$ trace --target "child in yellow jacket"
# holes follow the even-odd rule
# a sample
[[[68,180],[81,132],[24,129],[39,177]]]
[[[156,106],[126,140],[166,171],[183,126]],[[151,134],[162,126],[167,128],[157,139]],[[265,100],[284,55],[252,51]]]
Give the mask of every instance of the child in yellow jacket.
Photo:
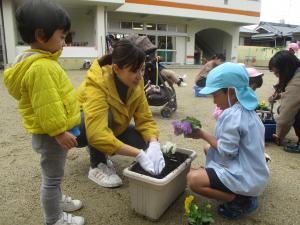
[[[77,200],[73,200],[69,197],[62,195],[60,186],[64,173],[64,168],[68,150],[78,145],[75,134],[78,135],[79,130],[77,127],[80,123],[80,109],[75,90],[67,75],[57,62],[59,56],[65,43],[65,38],[69,30],[71,25],[69,16],[65,10],[52,1],[42,0],[37,1],[31,0],[26,2],[17,9],[16,16],[17,28],[23,40],[32,47],[17,57],[13,65],[4,72],[4,81],[9,93],[19,102],[19,113],[21,114],[24,126],[27,131],[32,134],[32,143],[33,149],[41,155],[42,182],[41,187],[41,199],[46,225],[62,225],[66,224],[79,225],[84,225],[84,218],[65,213],[80,209],[82,205],[81,201]]]

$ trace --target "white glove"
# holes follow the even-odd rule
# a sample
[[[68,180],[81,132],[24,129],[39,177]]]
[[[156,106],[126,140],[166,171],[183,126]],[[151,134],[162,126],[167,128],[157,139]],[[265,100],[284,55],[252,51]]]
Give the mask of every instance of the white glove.
[[[137,155],[136,159],[137,161],[143,169],[153,175],[155,174],[154,171],[154,165],[153,163],[145,153],[142,149],[138,155]]]
[[[150,142],[148,149],[146,153],[146,154],[150,159],[153,162],[154,166],[154,171],[155,175],[159,175],[165,166],[165,162],[162,151],[161,150],[160,143],[156,141],[152,141],[154,142]]]

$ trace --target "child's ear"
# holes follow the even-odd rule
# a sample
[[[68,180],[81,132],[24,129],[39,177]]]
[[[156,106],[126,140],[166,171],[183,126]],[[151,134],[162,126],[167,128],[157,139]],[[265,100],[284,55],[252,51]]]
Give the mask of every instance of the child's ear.
[[[232,97],[230,98],[237,100],[236,93],[234,88],[230,88],[228,89],[229,95],[230,96]]]
[[[43,30],[44,29],[39,29],[41,28],[35,30],[35,40],[40,43],[44,43],[45,41],[45,34]]]
[[[112,64],[112,68],[115,73],[118,74],[119,70],[119,66],[116,64]]]

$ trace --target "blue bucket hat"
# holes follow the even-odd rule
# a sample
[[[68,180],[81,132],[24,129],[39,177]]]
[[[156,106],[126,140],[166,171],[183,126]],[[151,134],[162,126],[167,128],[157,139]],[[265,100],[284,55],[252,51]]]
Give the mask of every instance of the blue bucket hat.
[[[257,98],[255,93],[249,86],[249,79],[248,74],[246,70],[243,66],[233,63],[228,62],[220,65],[215,68],[209,72],[206,82],[206,86],[199,92],[202,94],[211,94],[223,88],[235,88],[236,94],[238,100],[242,106],[249,110],[253,110],[257,107],[258,103]]]

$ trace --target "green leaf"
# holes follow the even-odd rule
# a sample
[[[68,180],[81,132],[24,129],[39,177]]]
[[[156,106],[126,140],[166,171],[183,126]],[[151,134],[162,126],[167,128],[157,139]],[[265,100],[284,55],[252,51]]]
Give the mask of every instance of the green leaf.
[[[193,130],[198,129],[199,129],[203,126],[201,126],[201,122],[197,119],[196,118],[187,116],[186,118],[181,121],[185,121],[190,123]]]

